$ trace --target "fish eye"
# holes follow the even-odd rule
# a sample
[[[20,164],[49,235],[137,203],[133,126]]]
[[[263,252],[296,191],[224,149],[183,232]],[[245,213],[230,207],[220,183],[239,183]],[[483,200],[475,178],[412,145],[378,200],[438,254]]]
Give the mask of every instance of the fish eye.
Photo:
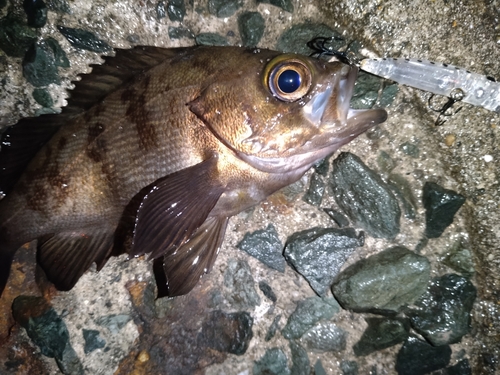
[[[278,61],[270,68],[268,79],[268,86],[274,96],[280,100],[288,102],[292,102],[302,98],[307,94],[311,85],[311,73],[308,67],[298,59],[289,59],[284,61]]]

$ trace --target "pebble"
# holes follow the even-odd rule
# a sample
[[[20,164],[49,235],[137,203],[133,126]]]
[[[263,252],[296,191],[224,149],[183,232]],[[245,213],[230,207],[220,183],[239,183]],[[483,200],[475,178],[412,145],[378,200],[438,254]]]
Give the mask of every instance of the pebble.
[[[48,8],[43,0],[23,0],[23,7],[27,16],[28,26],[36,28],[40,28],[46,25],[47,20],[47,16]]]
[[[314,375],[327,375],[327,374],[324,368],[320,359],[317,359],[317,360],[314,366]]]
[[[420,151],[418,146],[415,144],[410,142],[406,142],[402,144],[401,144],[399,148],[403,153],[413,158],[418,158],[419,156]]]
[[[42,41],[32,45],[26,53],[22,63],[23,69],[23,75],[29,83],[37,87],[46,86],[52,83],[59,84],[61,82],[54,52],[49,43]]]
[[[275,335],[280,325],[281,313],[274,318],[272,323],[266,333],[265,337],[265,341],[267,342],[271,340]]]
[[[228,46],[229,44],[227,40],[222,36],[218,34],[214,33],[199,33],[195,38],[196,43],[197,45],[218,46]]]
[[[377,351],[390,347],[406,340],[409,334],[410,326],[409,322],[407,320],[388,318],[372,318],[370,317],[366,319],[368,326],[359,341],[353,346],[353,350],[356,356],[365,356]]]
[[[340,352],[346,348],[346,342],[347,334],[344,330],[333,323],[327,322],[321,322],[304,333],[300,340],[307,348],[309,350],[317,352]]]
[[[287,358],[285,354],[282,349],[278,348],[270,348],[265,352],[264,356],[260,358],[260,360],[256,361],[253,368],[253,375],[290,375],[290,371],[287,365]]]
[[[268,3],[275,6],[279,7],[288,12],[292,13],[294,9],[293,5],[292,0],[257,0],[257,3]]]
[[[276,303],[277,299],[277,298],[270,285],[265,282],[263,280],[259,282],[259,288],[263,293],[266,297],[274,303]]]
[[[450,147],[454,145],[456,141],[456,135],[452,134],[447,134],[445,137],[444,141],[446,145],[446,146]]]
[[[110,46],[104,41],[98,38],[91,32],[86,30],[59,26],[57,28],[73,47],[77,49],[82,49],[94,52],[101,53],[112,51],[112,47]]]
[[[248,310],[252,309],[256,306],[260,305],[261,301],[259,296],[255,288],[255,283],[251,273],[251,268],[245,260],[240,260],[230,259],[224,274],[225,296],[232,308],[239,310]]]
[[[443,263],[461,274],[466,277],[471,277],[475,272],[471,251],[460,243],[458,243],[451,249],[449,253],[444,260]]]
[[[27,26],[19,19],[9,13],[5,18],[0,19],[0,49],[9,56],[14,57],[23,57],[28,49],[37,39],[37,34],[33,29]]]
[[[259,12],[244,12],[238,16],[238,27],[243,46],[248,47],[252,47],[257,46],[262,37],[264,33],[265,27],[265,20]]]
[[[192,31],[189,29],[185,27],[175,27],[169,26],[168,28],[168,32],[169,38],[174,39],[181,39],[183,38],[194,39],[195,37]]]
[[[174,21],[182,22],[185,16],[186,12],[186,8],[184,0],[169,0],[167,4],[166,13],[167,11],[168,18],[172,21],[176,22]]]
[[[49,108],[53,106],[53,101],[51,96],[49,92],[44,88],[35,88],[32,93],[33,97],[37,103],[39,103],[42,107]]]
[[[384,151],[380,151],[380,152],[377,158],[377,164],[380,169],[384,172],[388,172],[387,173],[391,171],[396,167],[396,163],[395,162],[388,153]]]
[[[316,206],[320,206],[322,201],[325,190],[325,183],[321,177],[317,173],[313,173],[311,176],[310,183],[309,187],[302,199],[307,203]]]
[[[425,375],[437,370],[445,368],[449,363],[451,355],[451,348],[447,345],[435,347],[423,341],[411,336],[406,341],[401,348],[397,355],[395,368],[398,374],[399,375]]]
[[[289,344],[291,354],[292,362],[292,366],[290,370],[290,375],[310,375],[310,362],[308,357],[307,352],[303,347],[294,341],[290,341]]]
[[[361,71],[358,75],[355,85],[351,102],[350,107],[356,109],[368,109],[372,108],[375,104],[378,98],[378,93],[380,89],[381,85],[381,79],[373,75],[362,72]]]
[[[209,13],[213,14],[220,18],[224,18],[232,16],[237,10],[241,8],[243,4],[241,0],[208,0],[208,7]]]
[[[85,343],[84,348],[84,354],[88,354],[98,349],[103,348],[107,345],[106,344],[105,340],[101,337],[100,338],[100,333],[98,330],[94,330],[82,329],[83,338]]]
[[[355,361],[344,360],[340,362],[340,367],[343,375],[358,375],[359,371],[359,366],[357,362]]]

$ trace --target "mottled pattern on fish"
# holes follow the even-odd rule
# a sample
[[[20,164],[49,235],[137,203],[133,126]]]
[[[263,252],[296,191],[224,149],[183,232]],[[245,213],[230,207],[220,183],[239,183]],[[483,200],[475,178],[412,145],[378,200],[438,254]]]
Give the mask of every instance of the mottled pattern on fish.
[[[383,110],[349,111],[349,104],[357,69],[341,63],[327,63],[297,55],[282,55],[275,51],[209,47],[174,49],[141,47],[120,52],[77,84],[68,108],[61,115],[21,121],[17,126],[28,130],[36,126],[52,131],[51,126],[62,126],[38,153],[15,184],[16,171],[31,154],[16,150],[15,140],[22,138],[22,131],[13,129],[12,146],[2,148],[0,166],[6,166],[4,180],[10,191],[0,203],[0,259],[6,274],[14,251],[26,242],[38,239],[38,261],[51,281],[60,289],[70,289],[94,261],[101,268],[113,250],[132,238],[128,251],[131,256],[147,254],[156,260],[155,270],[159,270],[159,294],[177,295],[187,293],[212,266],[223,239],[228,218],[266,198],[269,194],[297,180],[315,162],[331,153],[370,127],[385,120],[386,114]],[[292,77],[291,84],[279,79],[283,71]],[[1,291],[6,280],[0,281]]]

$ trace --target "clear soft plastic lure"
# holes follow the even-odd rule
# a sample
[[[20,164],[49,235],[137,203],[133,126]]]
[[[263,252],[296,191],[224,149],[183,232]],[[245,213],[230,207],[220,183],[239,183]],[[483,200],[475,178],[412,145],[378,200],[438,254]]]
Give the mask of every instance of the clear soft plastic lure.
[[[455,101],[461,101],[500,113],[500,83],[491,78],[451,65],[436,63],[424,60],[412,59],[381,58],[379,59],[365,59],[361,61],[360,68],[369,73],[409,86],[440,95],[446,96]]]

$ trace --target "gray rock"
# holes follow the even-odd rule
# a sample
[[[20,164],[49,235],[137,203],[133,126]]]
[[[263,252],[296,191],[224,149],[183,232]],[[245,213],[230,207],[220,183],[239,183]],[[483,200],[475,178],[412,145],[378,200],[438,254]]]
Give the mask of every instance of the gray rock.
[[[243,46],[250,47],[257,46],[262,37],[264,33],[265,25],[265,21],[261,14],[257,12],[244,12],[238,16],[238,27]]]
[[[242,7],[242,0],[208,0],[208,7],[209,13],[213,14],[220,18],[231,17],[236,11]]]
[[[399,233],[400,227],[399,223],[401,214],[397,200],[387,185],[375,172],[370,169],[356,156],[350,153],[341,153],[334,161],[330,181],[335,200],[339,206],[356,225],[363,228],[372,236],[378,238],[393,238]]]
[[[435,347],[414,337],[409,337],[400,350],[397,355],[395,368],[398,374],[399,375],[424,375],[446,367],[450,361],[451,353],[451,349],[449,345]]]
[[[54,53],[48,43],[42,41],[38,43],[35,43],[30,47],[25,56],[22,63],[23,67],[23,74],[27,81],[37,87],[46,86],[52,83],[60,84],[60,79]]]
[[[290,316],[285,327],[284,328],[281,333],[287,339],[298,339],[318,322],[322,320],[327,320],[331,318],[340,311],[340,306],[334,298],[322,298],[315,296],[300,301],[297,305],[296,309]]]
[[[306,350],[300,345],[291,340],[289,344],[291,353],[292,361],[292,366],[290,370],[290,375],[310,375],[310,362]]]
[[[229,259],[227,267],[224,276],[225,296],[232,308],[239,310],[250,310],[261,303],[260,298],[255,288],[255,283],[251,273],[250,267],[246,261],[241,260]]]
[[[349,221],[347,217],[338,211],[328,208],[324,208],[323,211],[328,214],[333,221],[341,228],[345,227],[349,225]]]
[[[471,251],[466,247],[459,243],[457,243],[450,251],[444,260],[443,263],[461,274],[466,277],[471,277],[475,272]]]
[[[316,206],[322,205],[321,204],[325,190],[325,183],[321,177],[317,173],[313,173],[310,180],[310,184],[308,189],[302,199],[307,203]]]
[[[402,152],[409,156],[413,158],[418,158],[420,153],[418,145],[415,144],[410,142],[406,142],[402,144],[401,144],[399,148]]]
[[[346,341],[347,333],[342,329],[333,323],[323,322],[315,326],[304,333],[300,340],[308,349],[317,352],[338,352],[344,350],[346,347]]]
[[[24,24],[24,22],[10,13],[4,18],[0,19],[0,49],[5,52],[8,56],[15,57],[23,57],[28,49],[37,39],[37,35],[34,30]]]
[[[367,318],[368,327],[367,328],[358,342],[353,346],[353,350],[356,356],[365,356],[377,351],[390,347],[406,340],[409,334],[410,325],[408,321],[399,319],[381,318]]]
[[[293,26],[283,33],[281,35],[276,45],[277,50],[285,52],[298,53],[306,55],[311,54],[312,50],[307,45],[308,42],[317,37],[320,36],[328,38],[331,37],[341,37],[341,34],[324,24],[312,23],[311,22],[299,24]],[[334,41],[331,46],[335,49],[342,47],[345,43],[343,42],[336,42]]]
[[[167,4],[166,11],[168,18],[172,21],[177,21],[182,22],[186,13],[186,8],[184,0],[169,0]]]
[[[415,219],[417,210],[418,209],[416,200],[409,182],[401,175],[393,173],[394,174],[389,175],[388,181],[389,185],[392,190],[396,195],[402,204],[405,213],[405,217],[411,220]]]
[[[403,247],[393,247],[357,262],[340,273],[332,288],[333,294],[344,308],[359,312],[392,313],[399,311],[404,305],[412,303],[424,293],[430,278],[430,265],[428,259],[413,252]]]
[[[171,27],[171,25],[168,29],[169,38],[174,39],[181,39],[183,38],[194,39],[195,37],[193,33],[190,29],[183,27]]]
[[[82,332],[85,343],[84,348],[84,353],[86,354],[91,353],[91,352],[101,348],[104,348],[106,344],[105,340],[101,337],[100,336],[100,332],[96,330],[94,330],[82,329]]]
[[[43,0],[32,0],[28,1],[23,1],[23,7],[26,13],[28,22],[28,26],[36,28],[40,28],[46,25],[47,19],[47,13],[48,9],[46,5]]]
[[[279,7],[286,11],[291,12],[293,12],[293,7],[292,0],[257,0],[257,3],[268,3],[275,6]]]
[[[378,104],[381,107],[386,108],[390,106],[394,100],[399,90],[399,88],[397,84],[389,84],[384,87],[380,96]]]
[[[46,89],[42,88],[35,88],[32,93],[33,97],[37,102],[38,103],[44,107],[49,108],[53,106],[53,102],[52,98],[50,94]]]
[[[326,176],[328,172],[329,168],[329,157],[327,157],[323,159],[314,164],[313,167],[316,173],[322,176]]]
[[[273,321],[268,330],[266,333],[265,340],[266,342],[271,340],[275,335],[277,331],[279,328],[279,323],[281,318],[281,314],[278,314],[273,320]]]
[[[324,368],[320,359],[318,359],[315,364],[314,367],[314,371],[313,375],[327,375],[327,374]]]
[[[281,349],[277,348],[272,348],[267,350],[263,357],[259,360],[255,362],[252,373],[255,375],[290,375],[290,371],[287,366],[287,358],[285,354]]]
[[[388,153],[384,151],[380,151],[380,152],[377,158],[377,163],[380,169],[385,172],[389,172],[393,170],[396,166],[395,162]]]
[[[222,36],[218,34],[214,33],[199,33],[195,38],[196,43],[197,45],[218,46],[225,46],[229,45],[229,44],[226,39]]]
[[[467,279],[461,276],[454,274],[448,274],[433,280],[426,293],[419,299],[415,303],[416,308],[410,309],[407,313],[411,321],[412,327],[429,341],[433,345],[437,346],[455,343],[460,341],[462,337],[470,331],[470,314],[476,295],[476,290],[473,284]]]
[[[360,72],[357,78],[353,93],[353,96],[351,100],[350,107],[357,109],[368,109],[373,107],[377,100],[379,91],[381,86],[381,79],[373,75],[362,72]]]
[[[337,274],[349,256],[356,247],[364,246],[364,238],[363,233],[358,234],[351,228],[338,229],[334,228],[322,228],[316,227],[311,229],[295,233],[288,238],[285,246],[284,255],[287,262],[293,266],[309,283],[316,293],[322,296],[326,294]]]
[[[259,288],[263,293],[266,297],[274,303],[277,301],[277,298],[270,285],[265,282],[263,280],[259,282]]]
[[[343,374],[344,375],[358,375],[359,371],[359,366],[357,362],[356,361],[342,360],[340,366],[341,370]]]
[[[275,228],[271,223],[265,229],[261,229],[251,233],[246,233],[242,241],[235,246],[240,249],[246,252],[271,268],[281,272],[285,272],[285,260],[282,254],[283,246],[278,236],[278,234]]]
[[[426,210],[426,222],[425,235],[429,238],[436,238],[440,236],[449,225],[453,222],[454,216],[463,204],[465,201],[465,197],[451,190],[446,189],[433,182],[426,182],[423,189],[423,203]]]
[[[68,41],[72,46],[78,49],[82,49],[94,52],[102,53],[111,51],[112,47],[110,46],[104,41],[98,38],[91,32],[86,30],[59,26],[58,25],[58,29]]]

